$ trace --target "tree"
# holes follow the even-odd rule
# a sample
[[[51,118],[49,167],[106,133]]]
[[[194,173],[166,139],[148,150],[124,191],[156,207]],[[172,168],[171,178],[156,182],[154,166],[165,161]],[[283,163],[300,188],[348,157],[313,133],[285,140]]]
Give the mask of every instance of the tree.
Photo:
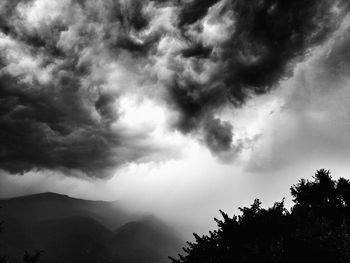
[[[219,228],[208,235],[199,236],[195,234],[195,243],[188,242],[183,255],[179,255],[178,259],[170,258],[173,263],[193,263],[272,262],[281,263],[298,262],[341,263],[350,261],[350,182],[342,177],[336,181],[332,179],[329,171],[322,169],[317,171],[315,175],[311,181],[302,179],[290,188],[294,203],[290,211],[285,208],[283,200],[274,204],[271,208],[265,209],[261,207],[261,203],[257,198],[250,207],[240,208],[242,215],[230,217],[220,210],[223,220],[215,219]]]

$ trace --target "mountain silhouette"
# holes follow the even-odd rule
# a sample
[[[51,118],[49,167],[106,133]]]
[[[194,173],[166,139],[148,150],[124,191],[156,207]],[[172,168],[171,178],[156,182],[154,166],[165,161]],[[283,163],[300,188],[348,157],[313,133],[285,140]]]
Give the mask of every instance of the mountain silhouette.
[[[33,251],[37,249],[44,251],[42,258],[43,262],[52,263],[81,263],[113,262],[128,263],[161,263],[168,262],[168,255],[175,255],[180,250],[183,243],[173,230],[155,217],[138,217],[125,212],[116,202],[94,201],[78,199],[63,195],[52,193],[43,193],[27,196],[0,200],[0,217],[4,222],[4,229],[0,236],[2,254],[6,254],[10,262],[22,262],[23,251]]]
[[[154,218],[146,218],[141,221],[127,223],[116,231],[112,241],[112,246],[119,249],[113,250],[114,254],[115,255],[124,262],[131,263],[139,263],[162,262],[167,259],[168,255],[176,255],[184,244],[179,239],[175,237],[174,232],[162,223]]]
[[[26,225],[45,220],[63,218],[70,216],[87,216],[95,219],[113,230],[130,220],[131,215],[129,215],[119,206],[117,202],[95,201],[73,198],[66,195],[62,195],[54,193],[42,193],[33,195],[18,197],[10,199],[4,199],[0,200],[0,204],[3,208],[2,214],[2,218],[11,217],[11,219],[15,219]]]

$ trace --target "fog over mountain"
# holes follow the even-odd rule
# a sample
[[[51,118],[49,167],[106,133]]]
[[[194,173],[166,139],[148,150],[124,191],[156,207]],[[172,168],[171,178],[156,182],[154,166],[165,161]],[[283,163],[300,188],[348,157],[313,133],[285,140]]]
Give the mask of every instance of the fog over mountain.
[[[75,215],[67,208],[46,207],[57,221],[51,221],[35,210],[14,210],[18,215],[13,223],[26,224],[45,221],[39,228],[41,242],[50,229],[57,231],[62,227],[84,232],[83,227],[90,227],[100,233],[98,245],[106,238],[117,245],[128,244],[128,235],[136,229],[147,236],[152,226],[140,219],[150,214],[174,228],[181,238],[190,238],[192,232],[205,233],[214,226],[212,219],[220,209],[234,213],[238,206],[249,205],[257,196],[267,205],[286,196],[290,186],[302,177],[307,178],[318,168],[328,168],[338,176],[347,177],[350,171],[350,120],[350,49],[350,31],[349,0],[333,0],[286,1],[278,0],[173,0],[1,0],[0,5],[0,198],[7,198],[50,192],[62,194],[56,198],[64,200],[69,194],[74,209],[81,210],[79,199],[117,201],[117,210],[110,208],[116,203],[84,203],[84,213]],[[40,198],[50,203],[52,195],[35,196],[27,198]],[[118,234],[123,242],[109,238]],[[74,224],[82,225],[82,229],[75,229]],[[137,214],[137,223],[130,223]]]
[[[93,201],[77,199],[53,193],[45,193],[11,199],[0,200],[2,218],[5,226],[2,235],[2,253],[6,254],[10,262],[22,262],[24,251],[43,250],[42,260],[46,262],[148,262],[160,263],[167,262],[168,255],[176,255],[185,242],[181,240],[172,228],[153,217],[143,217],[129,214],[119,207],[117,203],[113,202]]]

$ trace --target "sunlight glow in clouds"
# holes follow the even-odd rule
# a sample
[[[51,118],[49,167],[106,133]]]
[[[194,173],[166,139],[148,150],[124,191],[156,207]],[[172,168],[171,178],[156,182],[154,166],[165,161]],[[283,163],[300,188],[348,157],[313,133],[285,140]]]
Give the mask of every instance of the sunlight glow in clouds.
[[[124,97],[119,100],[120,106],[121,118],[120,122],[124,123],[126,125],[133,125],[137,127],[148,129],[161,129],[166,123],[166,114],[165,109],[153,102],[149,100],[135,97]]]
[[[20,15],[25,19],[25,23],[32,27],[37,28],[44,24],[48,24],[52,22],[56,19],[62,18],[62,13],[65,12],[71,2],[70,0],[52,1],[38,0],[28,4],[20,3],[18,6],[18,11]]]

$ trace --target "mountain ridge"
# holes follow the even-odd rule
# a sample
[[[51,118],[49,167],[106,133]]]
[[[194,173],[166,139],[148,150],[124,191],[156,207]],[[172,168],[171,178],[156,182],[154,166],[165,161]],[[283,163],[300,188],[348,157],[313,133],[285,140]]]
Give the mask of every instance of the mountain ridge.
[[[0,235],[0,242],[5,253],[14,263],[21,262],[21,256],[25,250],[32,251],[36,249],[44,249],[43,261],[49,263],[68,263],[72,262],[79,263],[111,262],[132,263],[167,263],[167,256],[176,254],[184,243],[178,236],[173,229],[154,216],[136,216],[125,212],[113,201],[89,200],[76,198],[52,192],[44,192],[38,194],[22,196],[6,199],[0,199],[0,217],[4,222],[4,230]]]
[[[112,201],[104,200],[97,200],[87,199],[79,197],[75,197],[65,194],[58,193],[54,192],[46,191],[48,192],[42,192],[38,193],[21,195],[12,197],[0,198],[0,201],[18,200],[25,199],[33,199],[41,197],[41,198],[45,197],[46,198],[55,198],[53,197],[65,199],[68,198],[72,200],[81,201],[96,202],[113,203],[117,203],[120,201],[118,200],[110,200]]]

